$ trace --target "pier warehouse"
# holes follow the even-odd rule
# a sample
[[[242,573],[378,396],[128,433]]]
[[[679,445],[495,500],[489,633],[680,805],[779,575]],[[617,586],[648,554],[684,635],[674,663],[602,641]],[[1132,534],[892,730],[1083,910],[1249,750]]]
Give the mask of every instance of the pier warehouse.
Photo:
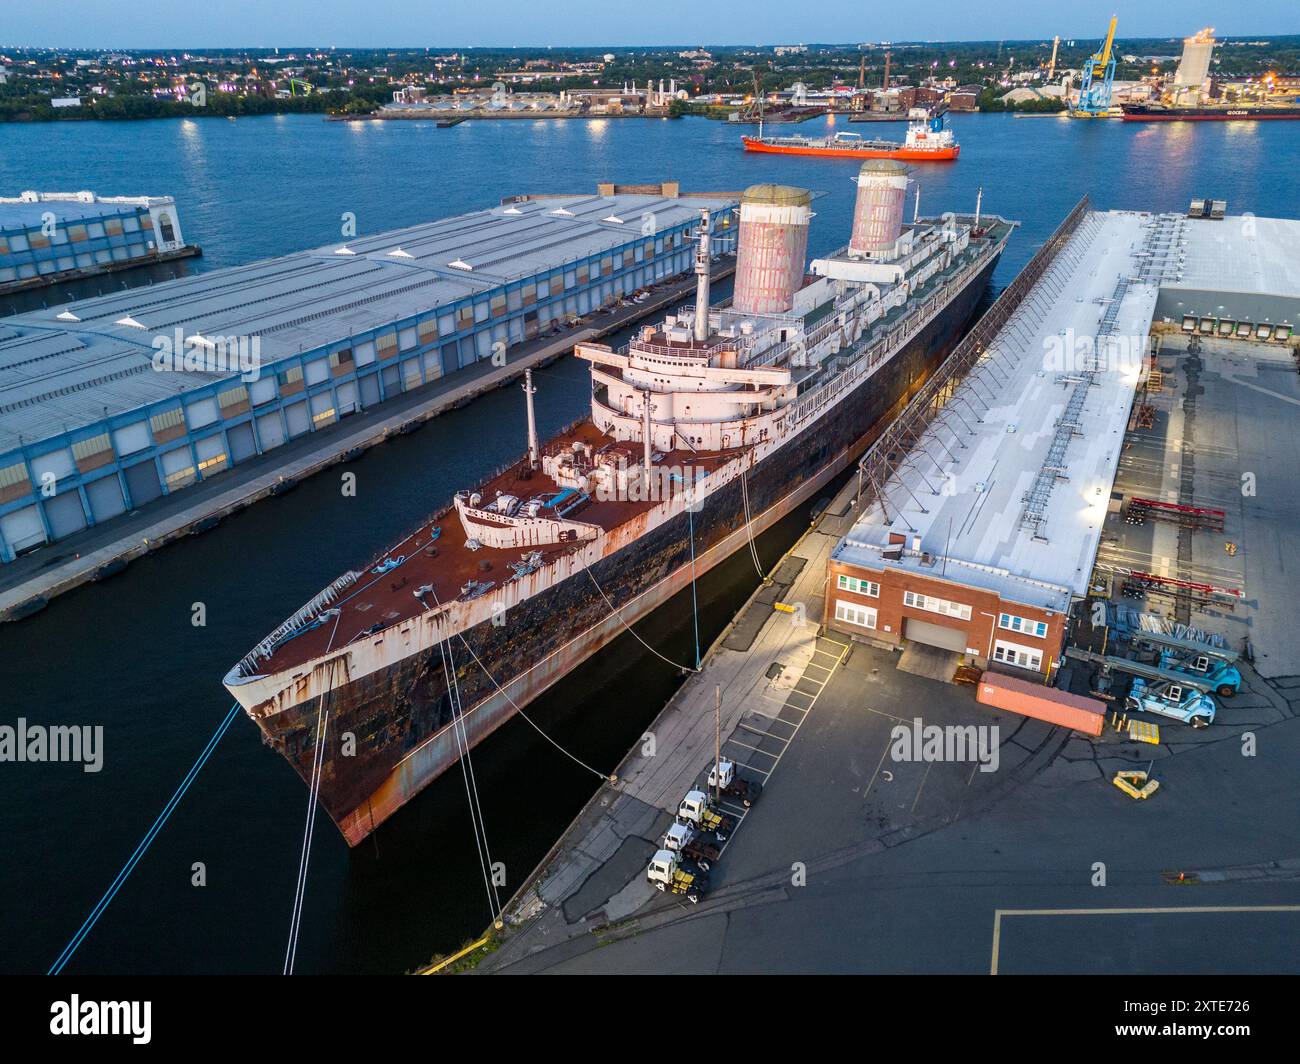
[[[172,197],[100,197],[91,192],[51,193],[28,191],[14,198],[0,197],[0,294],[193,253],[197,250],[185,244],[176,207]]]
[[[1137,390],[1150,369],[1151,333],[1197,331],[1294,347],[1293,327],[1300,304],[1299,222],[1238,217],[1215,220],[1087,209],[1081,204],[865,457],[862,464],[861,514],[829,556],[825,623],[839,633],[879,645],[923,644],[987,667],[1041,678],[1052,672],[1062,653],[1071,607],[1088,594]]]
[[[600,309],[641,288],[692,269],[692,235],[703,207],[713,215],[716,250],[734,248],[733,199],[680,195],[675,184],[598,188],[598,195],[512,199],[500,206],[411,228],[348,240],[296,254],[0,319],[0,558],[4,561],[180,490],[293,439],[450,374],[544,333],[556,323]],[[177,346],[219,368],[158,365]]]

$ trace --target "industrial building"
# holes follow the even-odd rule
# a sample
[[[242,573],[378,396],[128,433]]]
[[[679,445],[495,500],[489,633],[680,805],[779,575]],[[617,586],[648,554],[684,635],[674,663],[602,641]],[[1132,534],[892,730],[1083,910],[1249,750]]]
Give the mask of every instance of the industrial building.
[[[91,192],[51,193],[27,191],[15,198],[0,197],[0,293],[54,282],[196,252],[185,243],[175,202],[171,197],[100,197]]]
[[[1275,322],[1266,337],[1252,329],[1249,336],[1283,347],[1300,304],[1300,265],[1295,256],[1297,222],[1244,217],[1212,219],[1077,209],[974,331],[862,461],[861,514],[828,561],[826,624],[832,630],[879,645],[923,644],[982,667],[1048,675],[1061,656],[1071,606],[1088,594],[1106,517],[1115,507],[1113,488],[1138,385],[1150,370],[1151,331],[1181,332],[1182,307],[1215,307],[1225,314]]]
[[[492,356],[693,267],[691,235],[703,207],[711,212],[718,252],[734,248],[733,198],[682,196],[675,184],[600,187],[596,196],[517,197],[497,207],[388,233],[350,239],[309,251],[11,317],[0,322],[0,559],[6,560],[178,491],[298,437]]]

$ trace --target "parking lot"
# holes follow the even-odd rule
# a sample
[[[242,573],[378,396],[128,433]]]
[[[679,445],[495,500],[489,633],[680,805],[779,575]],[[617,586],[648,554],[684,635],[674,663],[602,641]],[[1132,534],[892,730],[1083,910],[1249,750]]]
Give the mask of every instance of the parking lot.
[[[834,672],[714,872],[715,888],[699,905],[643,912],[592,940],[537,954],[515,969],[566,972],[991,972],[1013,974],[1056,972],[1295,971],[1300,953],[1300,799],[1291,783],[1300,746],[1296,705],[1283,702],[1272,719],[1250,727],[1259,739],[1257,755],[1243,758],[1240,729],[1214,727],[1203,733],[1171,725],[1163,748],[1134,744],[1112,732],[1096,741],[978,705],[970,690],[897,671],[892,653],[856,644]],[[972,762],[899,762],[890,754],[894,727],[908,724],[913,713],[932,723],[999,727],[999,767],[985,774]],[[1149,802],[1134,802],[1109,784],[1115,765],[1147,767],[1152,755],[1163,790]]]
[[[1300,974],[1300,956],[1296,952],[1296,923],[1300,916],[1300,904],[1195,905],[1185,904],[1130,908],[997,910],[994,917],[990,974],[1045,974],[1059,971],[1061,957],[1077,958],[1070,970],[1087,974],[1120,974],[1138,971],[1153,974],[1231,974],[1261,972]]]
[[[1189,354],[1187,336],[1165,336],[1159,359],[1161,385],[1149,394],[1155,422],[1129,431],[1114,490],[1126,498],[1146,497],[1224,512],[1224,531],[1194,531],[1171,522],[1128,523],[1123,512],[1108,516],[1098,560],[1098,574],[1114,574],[1113,589],[1118,593],[1124,572],[1134,570],[1236,592],[1240,595],[1152,590],[1140,607],[1224,636],[1232,649],[1241,649],[1248,639],[1260,673],[1273,679],[1300,675],[1300,644],[1291,631],[1291,573],[1300,554],[1300,379],[1289,350],[1272,345],[1214,338],[1201,339],[1199,354]]]

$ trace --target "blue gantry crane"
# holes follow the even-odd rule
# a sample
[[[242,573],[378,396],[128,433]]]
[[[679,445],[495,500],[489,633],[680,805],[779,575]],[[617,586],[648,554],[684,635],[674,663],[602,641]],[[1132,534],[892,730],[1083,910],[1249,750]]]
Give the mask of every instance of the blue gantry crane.
[[[1107,36],[1100,50],[1092,55],[1085,66],[1076,107],[1071,113],[1075,118],[1098,118],[1109,117],[1116,62],[1113,51],[1117,17],[1112,15]]]

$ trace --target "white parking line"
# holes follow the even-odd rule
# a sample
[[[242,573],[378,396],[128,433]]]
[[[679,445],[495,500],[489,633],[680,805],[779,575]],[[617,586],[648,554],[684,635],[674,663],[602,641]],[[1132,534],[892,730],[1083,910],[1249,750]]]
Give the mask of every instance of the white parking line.
[[[747,713],[789,726],[798,728],[797,724],[780,717],[751,709]],[[795,710],[806,715],[806,711],[799,709],[795,706]]]
[[[743,720],[737,723],[737,728],[759,736],[763,738],[772,738],[784,745],[789,743],[789,739],[774,735],[773,733],[749,726]]]
[[[767,752],[756,747],[750,746],[733,738],[729,738],[724,742],[724,746],[729,743],[733,743],[737,746],[774,759],[779,759],[779,755]]]

